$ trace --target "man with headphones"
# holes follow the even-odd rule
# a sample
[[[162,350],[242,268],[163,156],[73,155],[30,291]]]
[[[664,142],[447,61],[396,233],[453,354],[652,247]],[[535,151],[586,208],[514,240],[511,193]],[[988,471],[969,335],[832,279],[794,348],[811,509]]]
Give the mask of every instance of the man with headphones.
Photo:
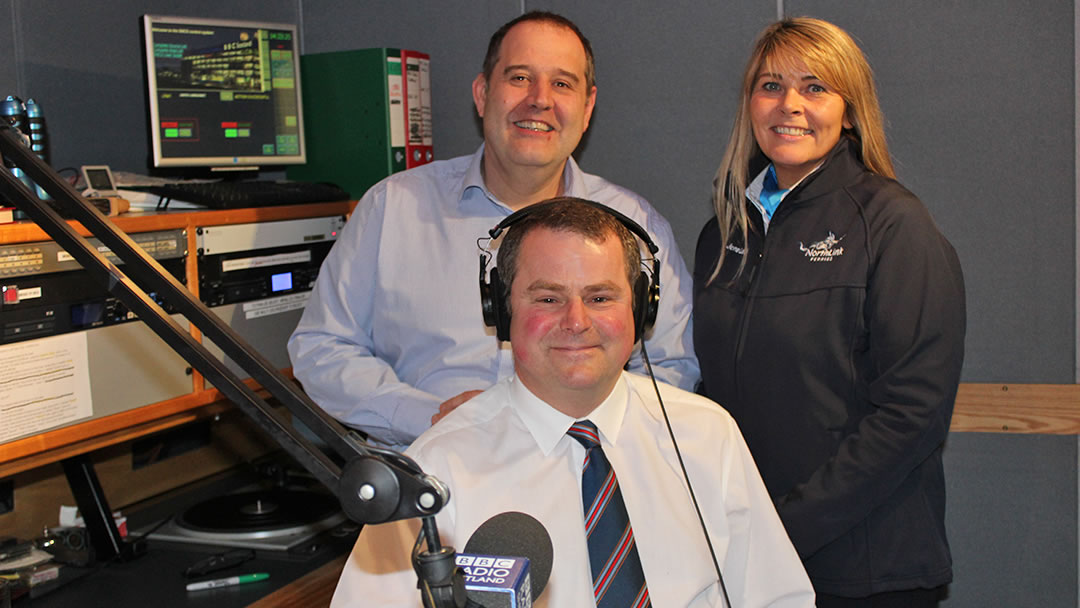
[[[473,100],[483,122],[484,142],[473,155],[432,163],[393,175],[372,187],[363,197],[323,265],[302,318],[288,343],[294,373],[312,399],[337,419],[396,449],[403,449],[440,416],[514,371],[510,351],[486,326],[476,305],[477,248],[472,240],[515,211],[557,195],[576,196],[601,202],[646,227],[665,253],[654,278],[664,289],[653,328],[645,337],[658,379],[691,390],[699,378],[690,325],[691,281],[668,222],[642,198],[599,177],[583,172],[570,156],[588,127],[596,97],[593,54],[588,41],[571,21],[549,12],[530,12],[506,24],[491,37],[482,72],[472,83]],[[643,359],[635,353],[629,368],[643,371]]]
[[[462,405],[420,436],[406,452],[426,472],[446,483],[451,497],[436,519],[443,542],[460,550],[483,522],[500,513],[523,512],[537,519],[550,535],[553,551],[550,579],[534,607],[628,606],[707,607],[813,607],[813,589],[778,517],[737,427],[725,410],[703,397],[623,370],[639,337],[648,332],[649,293],[656,287],[642,261],[635,234],[651,240],[634,222],[595,203],[567,197],[534,205],[505,219],[493,232],[506,230],[488,288],[501,330],[508,333],[516,373]],[[331,606],[416,607],[421,600],[410,558],[419,522],[400,521],[365,527],[343,571]],[[622,513],[615,530],[622,531],[625,561],[607,577],[607,555],[594,544],[609,512]],[[588,469],[604,458],[612,498],[595,520],[586,514]],[[575,437],[581,428],[589,429],[597,447]]]

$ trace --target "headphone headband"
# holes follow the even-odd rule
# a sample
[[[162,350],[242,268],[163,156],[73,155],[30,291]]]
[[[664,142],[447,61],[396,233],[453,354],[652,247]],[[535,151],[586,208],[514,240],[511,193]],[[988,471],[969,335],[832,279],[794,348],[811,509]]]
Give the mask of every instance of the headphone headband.
[[[612,216],[635,235],[642,240],[651,255],[655,256],[659,249],[645,230],[637,223],[617,210],[596,202],[584,199],[573,199],[576,203],[585,204],[605,212]],[[514,212],[502,220],[493,228],[487,232],[492,240],[497,239],[502,232],[526,217],[540,210],[566,201],[566,198],[546,201],[527,206]]]
[[[488,232],[492,240],[496,239],[506,230],[526,217],[546,208],[571,201],[575,203],[588,205],[610,215],[644,243],[652,258],[651,272],[641,272],[632,286],[635,342],[643,338],[655,323],[659,304],[659,260],[655,257],[659,249],[645,230],[638,224],[625,215],[611,208],[596,202],[577,198],[564,197],[527,206],[507,216]],[[493,257],[489,250],[481,250],[479,283],[484,321],[486,325],[496,328],[496,336],[503,341],[509,341],[510,313],[497,267],[491,269],[488,281],[487,263]]]

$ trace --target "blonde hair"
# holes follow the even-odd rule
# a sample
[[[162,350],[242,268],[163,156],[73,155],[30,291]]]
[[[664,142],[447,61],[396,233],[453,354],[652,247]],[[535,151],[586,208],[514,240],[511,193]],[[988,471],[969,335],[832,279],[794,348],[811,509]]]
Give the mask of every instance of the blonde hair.
[[[764,69],[803,66],[842,98],[845,104],[845,118],[853,126],[842,133],[859,145],[862,162],[871,172],[893,179],[895,175],[884,134],[883,119],[870,66],[860,48],[844,30],[828,22],[811,18],[790,18],[772,24],[759,34],[744,72],[739,104],[728,145],[714,181],[714,206],[721,237],[720,255],[709,281],[716,279],[727,253],[727,247],[737,230],[746,244],[749,227],[744,201],[751,159],[761,152],[752,131],[749,104],[758,75]],[[746,261],[744,257],[735,276],[743,271]]]

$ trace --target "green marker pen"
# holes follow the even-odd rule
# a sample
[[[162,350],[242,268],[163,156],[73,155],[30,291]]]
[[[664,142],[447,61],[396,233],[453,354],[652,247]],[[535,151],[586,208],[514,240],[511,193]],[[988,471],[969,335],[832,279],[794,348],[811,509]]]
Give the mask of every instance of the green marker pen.
[[[269,573],[251,573],[242,575],[219,579],[190,583],[186,585],[186,591],[192,591],[203,590],[237,585],[255,582],[265,580],[269,578]]]

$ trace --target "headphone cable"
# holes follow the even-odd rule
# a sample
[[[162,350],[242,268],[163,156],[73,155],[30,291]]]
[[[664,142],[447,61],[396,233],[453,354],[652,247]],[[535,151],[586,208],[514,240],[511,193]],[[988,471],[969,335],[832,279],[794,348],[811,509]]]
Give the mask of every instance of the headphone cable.
[[[662,398],[647,352],[644,339],[641,340],[641,348],[643,359],[659,403],[662,414],[683,475],[709,550],[723,595],[724,603],[728,608],[733,608],[728,595],[726,587],[710,536],[681,454],[681,451],[677,443],[665,405]]]

